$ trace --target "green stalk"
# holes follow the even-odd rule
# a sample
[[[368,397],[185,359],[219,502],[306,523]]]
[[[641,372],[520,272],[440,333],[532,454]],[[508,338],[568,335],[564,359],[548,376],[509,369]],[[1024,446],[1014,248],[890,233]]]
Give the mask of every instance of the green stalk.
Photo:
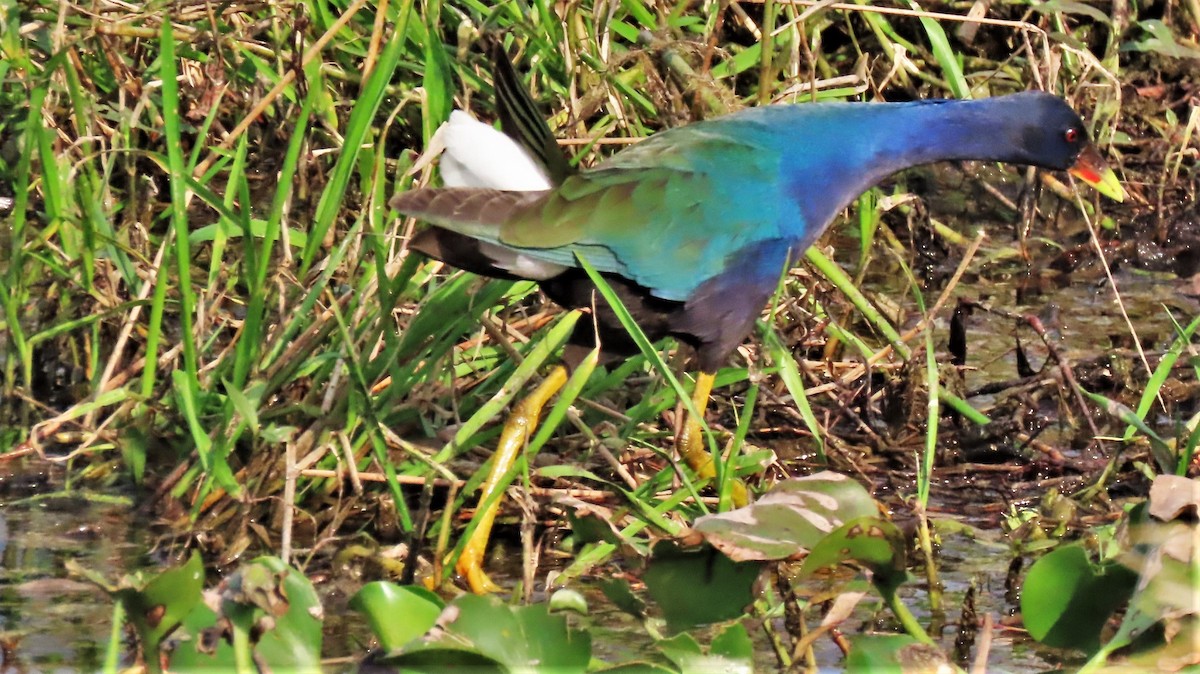
[[[445,445],[433,458],[437,462],[444,463],[460,453],[464,447],[470,447],[468,440],[487,423],[500,415],[504,408],[514,399],[526,382],[530,380],[537,370],[567,339],[582,314],[578,311],[572,311],[563,315],[538,343],[534,346],[514,372],[505,382],[501,390],[475,412],[459,429],[452,440]]]
[[[759,72],[759,85],[757,95],[759,105],[765,105],[769,103],[772,97],[774,76],[773,69],[774,41],[774,33],[778,9],[775,0],[765,0],[762,10],[763,11],[760,67]]]
[[[809,247],[805,253],[806,259],[818,269],[825,278],[847,297],[851,303],[885,338],[902,360],[907,360],[912,354],[898,332],[891,324],[860,291],[854,283],[837,264],[815,247]]]
[[[907,633],[922,643],[936,647],[936,642],[932,639],[919,622],[899,597],[897,591],[879,588],[881,594],[889,608]]]
[[[819,463],[826,463],[827,459],[821,426],[807,398],[803,381],[794,358],[784,345],[775,330],[768,324],[759,324],[764,341],[772,360],[779,369],[779,375],[792,398],[814,442]]]
[[[972,97],[970,89],[962,70],[958,55],[954,51],[944,30],[938,21],[929,17],[921,16],[920,20],[928,39],[934,56],[941,68],[947,84],[955,97],[961,99],[968,99]],[[922,11],[920,5],[914,0],[908,0],[909,7],[915,11]]]
[[[837,264],[814,247],[810,247],[805,253],[806,257],[831,283],[849,299],[852,304],[886,339],[901,359],[907,361],[911,356],[911,351],[903,341],[900,335],[891,324],[858,289],[854,283]],[[939,385],[936,390],[937,396],[970,421],[979,425],[990,423],[988,417],[972,407],[965,401],[944,389]]]
[[[114,601],[110,635],[106,645],[103,669],[104,674],[116,674],[120,671],[120,661],[124,646],[123,638],[125,625],[125,616],[124,601]]]
[[[248,232],[243,234],[244,245],[248,250],[245,260],[246,276],[249,296],[242,337],[238,340],[233,379],[234,386],[244,387],[250,372],[259,364],[262,351],[261,339],[268,293],[266,281],[274,260],[275,245],[281,237],[283,213],[291,194],[299,161],[299,157],[307,139],[308,126],[318,89],[310,88],[300,108],[280,172],[279,185],[274,194],[261,241],[257,242]]]
[[[350,115],[341,152],[330,176],[330,180],[321,196],[314,214],[309,237],[301,254],[297,277],[304,280],[315,261],[327,233],[340,212],[345,194],[357,165],[360,150],[374,132],[372,125],[377,111],[388,91],[388,86],[407,44],[408,31],[414,0],[402,0],[393,35],[382,52],[377,65],[365,83]]]
[[[14,207],[11,219],[11,230],[9,240],[10,251],[5,275],[7,279],[0,291],[0,300],[3,304],[10,342],[18,357],[6,359],[4,389],[6,398],[19,386],[29,389],[33,383],[32,351],[26,341],[25,330],[20,319],[24,313],[23,306],[26,299],[25,240],[32,160],[34,148],[41,146],[40,137],[44,132],[41,113],[47,91],[45,87],[35,87],[31,93],[26,137],[17,166],[14,188]],[[21,368],[20,380],[14,375],[18,362]]]
[[[918,283],[903,260],[897,260],[909,281],[913,296],[920,312],[928,317],[925,323],[928,327],[923,331],[925,351],[925,369],[927,393],[927,417],[924,450],[918,461],[917,483],[918,497],[918,540],[924,562],[929,594],[931,612],[937,615],[943,612],[942,590],[930,535],[928,517],[928,504],[936,453],[940,416],[939,398],[936,392],[940,389],[938,366],[932,328],[933,324]]]
[[[715,483],[719,485],[727,482],[725,476],[732,467],[717,449],[716,442],[704,416],[698,413],[688,393],[651,343],[640,327],[616,294],[590,263],[577,252],[576,257],[620,322],[642,353],[668,383],[689,415],[698,420],[708,446],[709,453],[713,457],[716,476]],[[725,492],[719,492],[720,501],[725,503],[729,495]],[[698,498],[697,503],[704,505]]]
[[[162,105],[168,168],[170,175],[170,211],[171,229],[175,238],[175,251],[180,299],[180,330],[182,338],[184,372],[189,378],[188,385],[198,388],[198,360],[194,338],[194,313],[197,308],[197,300],[192,286],[190,261],[191,255],[188,237],[187,194],[186,172],[182,151],[175,43],[171,22],[164,20],[160,40],[160,63],[162,79]]]

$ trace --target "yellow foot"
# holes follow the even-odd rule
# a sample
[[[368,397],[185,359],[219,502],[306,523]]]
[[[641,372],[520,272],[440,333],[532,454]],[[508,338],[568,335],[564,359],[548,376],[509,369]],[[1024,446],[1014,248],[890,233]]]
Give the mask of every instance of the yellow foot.
[[[464,554],[460,556],[456,564],[456,571],[466,580],[471,591],[476,594],[496,593],[502,590],[484,571],[482,567],[482,557],[476,556],[468,559],[464,550]],[[486,547],[487,539],[483,538],[481,542]]]
[[[682,457],[700,479],[711,479],[716,477],[714,457],[706,450],[700,422],[706,411],[715,375],[707,372],[702,372],[697,375],[696,385],[691,399],[699,417],[688,414],[677,441],[677,448]],[[744,483],[735,477],[731,482],[730,496],[734,507],[743,507],[749,503],[748,491]]]
[[[568,377],[566,368],[560,364],[554,368],[540,385],[527,397],[517,404],[505,425],[487,478],[482,486],[479,501],[485,504],[495,492],[506,489],[509,484],[501,482],[537,425],[541,411],[547,401],[561,389]],[[476,527],[464,547],[456,563],[456,571],[466,579],[472,592],[479,594],[497,592],[502,589],[488,578],[482,567],[490,534],[499,506],[498,500],[489,507],[478,510],[475,515]]]

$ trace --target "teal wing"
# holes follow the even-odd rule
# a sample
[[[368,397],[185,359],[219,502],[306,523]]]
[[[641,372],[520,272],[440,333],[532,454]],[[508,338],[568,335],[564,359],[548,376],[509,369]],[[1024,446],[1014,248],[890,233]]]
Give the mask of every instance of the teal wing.
[[[536,202],[511,214],[497,229],[475,227],[467,234],[519,250],[523,255],[562,266],[577,266],[575,255],[583,256],[597,269],[630,278],[663,299],[686,301],[704,281],[729,271],[739,252],[763,241],[782,239],[786,219],[801,217],[787,197],[779,175],[779,149],[701,127],[714,125],[696,125],[666,132],[625,151],[596,169],[572,176]]]

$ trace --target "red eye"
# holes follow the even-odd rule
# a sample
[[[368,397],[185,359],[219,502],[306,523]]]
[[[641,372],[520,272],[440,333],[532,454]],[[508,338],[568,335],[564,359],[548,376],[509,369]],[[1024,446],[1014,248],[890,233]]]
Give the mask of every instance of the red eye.
[[[1079,138],[1079,131],[1075,128],[1069,128],[1064,132],[1064,137],[1067,143],[1072,144],[1076,143]]]

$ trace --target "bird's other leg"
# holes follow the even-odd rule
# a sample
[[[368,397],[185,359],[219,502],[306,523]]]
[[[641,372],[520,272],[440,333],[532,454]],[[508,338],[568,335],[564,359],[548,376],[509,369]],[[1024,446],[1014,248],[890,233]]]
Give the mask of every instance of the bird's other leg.
[[[706,449],[700,422],[704,417],[716,374],[701,371],[697,376],[692,398],[693,406],[698,416],[687,414],[676,444],[680,454],[699,479],[711,479],[716,477],[716,470],[714,458]],[[748,491],[740,479],[734,478],[731,483],[731,500],[735,507],[742,507],[748,504]]]
[[[481,489],[479,503],[486,503],[494,493],[508,486],[501,482],[536,428],[542,408],[562,387],[568,379],[567,368],[558,364],[534,391],[515,406],[504,426],[490,471]],[[490,507],[474,515],[478,522],[456,563],[456,569],[467,581],[472,591],[477,594],[496,592],[502,589],[487,576],[482,567],[490,534],[499,506],[498,500]]]

